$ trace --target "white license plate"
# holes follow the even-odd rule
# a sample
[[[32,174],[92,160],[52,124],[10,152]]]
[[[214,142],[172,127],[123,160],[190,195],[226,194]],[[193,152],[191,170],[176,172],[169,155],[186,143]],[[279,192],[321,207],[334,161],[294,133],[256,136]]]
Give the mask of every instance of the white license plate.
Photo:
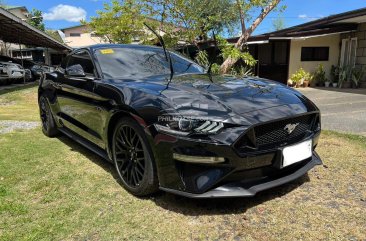
[[[283,165],[281,166],[285,167],[301,161],[311,157],[312,155],[312,140],[309,140],[296,145],[290,146],[283,149]]]

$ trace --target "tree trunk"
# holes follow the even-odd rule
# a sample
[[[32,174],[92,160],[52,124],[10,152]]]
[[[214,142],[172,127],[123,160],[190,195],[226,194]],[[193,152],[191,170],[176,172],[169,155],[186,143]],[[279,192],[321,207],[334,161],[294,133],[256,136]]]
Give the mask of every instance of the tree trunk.
[[[246,30],[244,17],[244,13],[242,9],[241,4],[239,0],[237,0],[237,4],[238,6],[240,19],[241,27],[241,34],[243,34]]]
[[[220,72],[223,74],[225,74],[229,72],[230,70],[234,65],[237,61],[238,60],[231,57],[228,57],[220,67]]]
[[[245,44],[251,35],[258,26],[269,13],[278,5],[281,0],[273,0],[269,5],[265,7],[249,28],[248,28],[242,33],[234,47],[240,50],[242,50]],[[220,72],[224,74],[228,72],[234,65],[237,61],[239,59],[234,59],[230,57],[223,62],[223,63],[220,67]]]

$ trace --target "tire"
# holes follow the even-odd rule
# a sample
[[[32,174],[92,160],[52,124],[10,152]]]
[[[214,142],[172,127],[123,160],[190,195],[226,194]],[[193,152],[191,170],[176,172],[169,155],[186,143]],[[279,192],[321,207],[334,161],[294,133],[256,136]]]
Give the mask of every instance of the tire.
[[[58,130],[51,111],[49,104],[46,98],[47,97],[41,96],[39,100],[40,116],[42,123],[42,132],[48,137],[54,137],[58,135],[59,134],[59,130]]]
[[[136,196],[144,196],[149,195],[158,191],[158,179],[155,164],[153,157],[152,152],[143,129],[140,125],[130,118],[121,118],[115,127],[112,139],[112,157],[119,177],[125,189]]]

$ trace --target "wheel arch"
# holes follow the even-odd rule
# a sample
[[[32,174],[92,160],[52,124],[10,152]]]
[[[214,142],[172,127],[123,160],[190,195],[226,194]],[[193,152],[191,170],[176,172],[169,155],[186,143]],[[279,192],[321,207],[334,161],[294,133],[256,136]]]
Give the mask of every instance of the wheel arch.
[[[109,119],[106,131],[107,148],[107,152],[110,159],[112,160],[112,154],[111,149],[112,151],[111,144],[112,144],[113,132],[119,120],[122,118],[128,117],[133,119],[138,123],[139,123],[144,130],[147,126],[144,120],[137,112],[130,108],[126,106],[127,107],[123,107],[118,110],[114,111],[111,115]]]

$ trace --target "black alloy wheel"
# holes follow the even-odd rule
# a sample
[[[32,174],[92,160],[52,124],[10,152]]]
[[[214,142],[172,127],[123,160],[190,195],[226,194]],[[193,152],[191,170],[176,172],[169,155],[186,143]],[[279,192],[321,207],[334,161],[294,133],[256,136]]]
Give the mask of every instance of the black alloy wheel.
[[[133,120],[129,118],[123,118],[117,125],[114,132],[112,143],[112,150],[114,162],[119,176],[123,185],[128,191],[137,196],[144,196],[157,191],[157,178],[155,168],[152,157],[151,152],[148,147],[148,143],[141,127]]]
[[[53,137],[58,135],[60,133],[59,132],[53,118],[49,105],[45,97],[43,96],[41,96],[39,100],[40,118],[41,118],[42,126],[42,130],[45,135],[49,137]]]

